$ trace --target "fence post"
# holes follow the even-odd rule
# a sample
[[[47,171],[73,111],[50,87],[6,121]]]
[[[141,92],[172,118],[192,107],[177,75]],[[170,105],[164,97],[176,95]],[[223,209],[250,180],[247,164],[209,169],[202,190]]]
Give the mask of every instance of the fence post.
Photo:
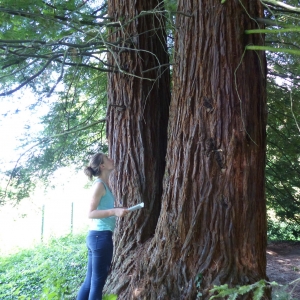
[[[71,234],[73,234],[73,216],[74,208],[74,204],[72,201],[71,206]]]
[[[43,242],[44,228],[44,216],[45,206],[43,203],[42,210],[42,216],[41,231],[41,242]]]

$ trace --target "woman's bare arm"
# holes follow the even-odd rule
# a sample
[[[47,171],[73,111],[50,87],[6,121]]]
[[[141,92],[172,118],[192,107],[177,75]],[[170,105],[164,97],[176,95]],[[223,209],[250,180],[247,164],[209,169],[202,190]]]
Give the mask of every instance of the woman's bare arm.
[[[97,210],[101,197],[105,195],[106,191],[103,183],[102,182],[98,182],[94,184],[92,194],[90,205],[88,213],[88,217],[92,219],[97,219],[106,218],[112,216],[122,217],[126,215],[129,211],[125,208],[115,208],[104,210]]]

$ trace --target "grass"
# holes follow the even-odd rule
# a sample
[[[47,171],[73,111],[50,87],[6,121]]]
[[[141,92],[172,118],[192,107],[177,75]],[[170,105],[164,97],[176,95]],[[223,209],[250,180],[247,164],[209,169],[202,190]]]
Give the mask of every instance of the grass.
[[[5,256],[0,258],[0,299],[24,299],[28,300],[41,299],[74,299],[80,285],[85,276],[86,258],[85,234],[70,235],[60,238],[51,239],[47,244],[41,244],[32,249],[21,250],[17,253]]]

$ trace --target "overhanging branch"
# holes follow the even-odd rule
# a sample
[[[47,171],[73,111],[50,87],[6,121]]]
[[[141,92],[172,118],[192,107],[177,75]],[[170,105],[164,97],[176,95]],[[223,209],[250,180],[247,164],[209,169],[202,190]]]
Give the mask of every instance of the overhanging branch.
[[[267,5],[267,4],[286,9],[289,11],[293,12],[300,13],[300,8],[294,7],[283,2],[274,0],[263,0],[262,3]]]
[[[63,136],[64,135],[71,134],[81,131],[85,130],[98,124],[106,121],[106,118],[102,119],[101,119],[85,126],[75,129],[68,130],[58,134],[48,137],[47,136],[47,140],[48,140]]]
[[[50,58],[47,63],[41,68],[41,70],[32,76],[30,77],[22,83],[17,87],[16,88],[6,92],[2,93],[0,93],[0,96],[5,96],[13,94],[15,92],[20,89],[27,84],[40,75],[48,66],[54,59],[55,58]]]
[[[71,18],[66,17],[53,14],[52,16],[45,15],[41,13],[37,14],[36,13],[32,13],[20,10],[17,10],[7,9],[3,7],[0,7],[0,11],[14,16],[19,16],[27,18],[37,18],[37,17],[45,19],[50,20],[52,19],[53,21],[57,20],[62,21],[66,23],[75,23],[81,25],[88,25],[97,27],[101,27],[106,25],[108,23],[104,22],[94,22],[83,20],[76,20],[76,21]]]
[[[300,50],[293,49],[281,48],[277,48],[265,46],[253,45],[248,45],[247,47],[246,45],[246,50],[259,50],[263,51],[278,52],[287,53],[289,54],[300,55]]]

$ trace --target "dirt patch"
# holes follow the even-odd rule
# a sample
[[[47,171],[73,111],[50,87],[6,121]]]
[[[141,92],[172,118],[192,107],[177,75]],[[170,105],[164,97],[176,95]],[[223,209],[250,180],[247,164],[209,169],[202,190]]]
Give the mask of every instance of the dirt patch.
[[[293,297],[288,299],[300,299],[300,242],[269,242],[267,249],[267,274],[269,278],[269,281],[275,281],[281,285],[286,286],[286,292],[289,292],[291,297]],[[273,293],[276,293],[276,298],[273,296],[274,299],[282,297],[283,292],[283,288],[275,288]],[[294,281],[297,281],[293,284],[289,284]]]

